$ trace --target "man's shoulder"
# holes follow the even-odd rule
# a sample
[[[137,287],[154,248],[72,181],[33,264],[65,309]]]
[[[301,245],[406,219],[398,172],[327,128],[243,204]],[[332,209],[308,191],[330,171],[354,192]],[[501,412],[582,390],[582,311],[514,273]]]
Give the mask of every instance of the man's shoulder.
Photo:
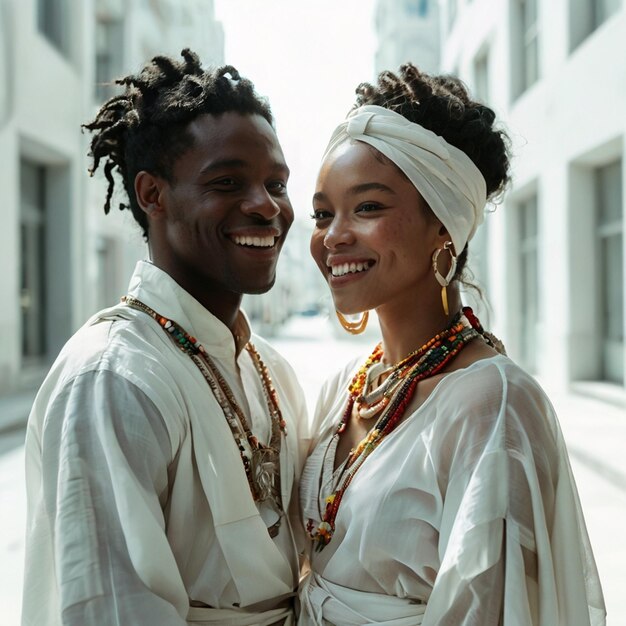
[[[95,315],[77,331],[64,346],[52,367],[49,376],[56,379],[57,384],[63,384],[83,374],[90,372],[105,371],[118,375],[131,381],[137,377],[158,379],[165,383],[174,379],[173,373],[177,370],[166,356],[172,351],[175,360],[176,354],[163,336],[148,318],[134,317],[103,316]]]

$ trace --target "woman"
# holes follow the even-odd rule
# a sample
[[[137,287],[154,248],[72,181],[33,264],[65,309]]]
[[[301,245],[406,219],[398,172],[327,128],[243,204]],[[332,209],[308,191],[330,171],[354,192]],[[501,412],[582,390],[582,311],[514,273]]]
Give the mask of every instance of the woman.
[[[462,308],[459,291],[469,241],[482,220],[486,201],[501,193],[508,180],[507,142],[504,134],[493,127],[494,112],[470,99],[462,83],[448,77],[428,76],[408,63],[396,74],[381,73],[377,86],[359,85],[356,107],[334,133],[323,160],[313,201],[315,226],[311,242],[312,255],[328,281],[340,319],[350,333],[364,330],[368,310],[376,309],[384,341],[364,362],[352,363],[325,385],[318,403],[315,421],[316,440],[302,478],[301,495],[304,519],[312,540],[311,571],[301,590],[301,624],[378,624],[438,626],[579,626],[606,623],[602,593],[562,435],[550,403],[536,382],[503,354],[497,340],[484,331],[470,309]],[[366,312],[360,323],[349,323],[342,315]]]

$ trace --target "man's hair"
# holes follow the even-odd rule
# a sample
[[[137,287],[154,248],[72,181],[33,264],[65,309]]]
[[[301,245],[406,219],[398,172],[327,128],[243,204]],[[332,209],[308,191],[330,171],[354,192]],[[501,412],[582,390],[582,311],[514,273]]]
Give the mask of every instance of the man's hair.
[[[187,130],[188,124],[200,115],[207,114],[217,115],[232,111],[242,114],[259,114],[273,125],[273,119],[268,102],[257,94],[251,81],[241,77],[236,69],[230,65],[204,70],[196,53],[184,48],[181,54],[184,60],[180,61],[164,56],[156,56],[139,73],[118,79],[115,83],[125,86],[125,93],[111,98],[102,105],[94,120],[82,127],[92,132],[90,155],[93,159],[90,175],[97,170],[101,160],[105,158],[104,171],[108,186],[104,208],[105,214],[109,214],[115,183],[113,173],[116,169],[121,177],[130,204],[119,203],[120,210],[129,208],[142,229],[144,238],[148,240],[148,221],[145,213],[138,204],[134,190],[134,181],[138,172],[145,171],[173,182],[173,167],[176,160],[192,146],[192,139]]]

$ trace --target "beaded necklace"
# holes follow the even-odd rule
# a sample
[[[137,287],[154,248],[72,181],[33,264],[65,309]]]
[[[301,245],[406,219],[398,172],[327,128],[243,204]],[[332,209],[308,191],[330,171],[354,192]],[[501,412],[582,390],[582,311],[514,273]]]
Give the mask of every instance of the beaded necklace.
[[[209,385],[223,412],[239,450],[252,496],[256,502],[262,502],[269,499],[275,506],[279,513],[279,520],[267,530],[273,538],[277,534],[283,512],[280,485],[280,463],[281,433],[286,436],[286,424],[280,411],[277,393],[274,388],[267,368],[253,344],[249,341],[245,347],[249,354],[261,381],[271,421],[271,434],[269,446],[262,444],[252,432],[244,413],[238,404],[230,387],[206,350],[199,341],[188,333],[174,321],[160,315],[143,302],[131,296],[123,296],[122,301],[127,305],[150,315],[167,333],[180,350],[186,353],[196,365]],[[247,452],[243,441],[247,441],[251,452]]]
[[[438,334],[417,350],[411,353],[396,365],[384,385],[383,400],[375,400],[375,404],[367,409],[373,411],[379,405],[375,413],[380,413],[378,420],[366,436],[351,452],[346,461],[342,475],[333,493],[326,498],[326,507],[320,525],[310,533],[315,543],[315,550],[320,551],[329,543],[335,530],[335,520],[343,497],[354,476],[367,458],[399,423],[416,390],[418,382],[438,373],[472,340],[482,334],[473,325],[474,316],[469,307],[465,307],[455,318],[447,329]],[[348,388],[349,396],[346,408],[333,437],[338,441],[344,431],[352,415],[355,403],[367,404],[363,394],[370,368],[381,361],[383,354],[382,344],[378,344],[361,368],[357,371]]]

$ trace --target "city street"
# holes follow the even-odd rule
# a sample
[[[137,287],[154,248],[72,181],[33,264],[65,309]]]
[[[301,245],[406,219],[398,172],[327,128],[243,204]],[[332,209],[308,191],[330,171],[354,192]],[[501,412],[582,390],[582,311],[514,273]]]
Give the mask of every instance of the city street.
[[[623,531],[626,514],[626,457],[624,453],[626,438],[626,413],[623,408],[570,394],[550,394],[557,410],[570,452],[572,464],[603,584],[609,614],[607,624],[611,626],[626,626],[626,542]],[[14,428],[0,438],[0,626],[18,626],[20,613],[25,514],[23,429]],[[352,357],[366,353],[376,340],[375,335],[364,338],[335,337],[327,321],[313,317],[301,317],[290,320],[280,336],[272,342],[293,365],[305,390],[309,407],[312,412],[318,388],[326,377]]]

